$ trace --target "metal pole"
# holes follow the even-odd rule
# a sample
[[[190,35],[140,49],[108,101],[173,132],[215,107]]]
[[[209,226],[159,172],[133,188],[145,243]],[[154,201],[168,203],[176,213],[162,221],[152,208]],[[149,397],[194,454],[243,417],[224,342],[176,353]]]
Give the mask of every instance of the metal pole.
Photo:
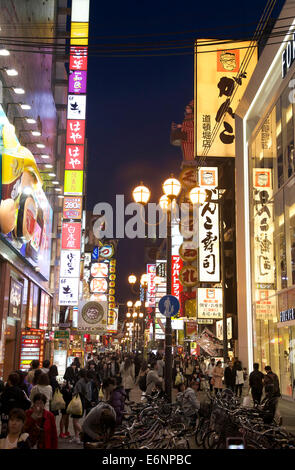
[[[165,391],[167,395],[169,402],[172,402],[172,333],[171,318],[166,317],[165,334]],[[171,293],[171,282],[172,276],[171,255],[172,251],[171,244],[171,210],[167,210],[167,241],[166,245],[167,261],[167,295]]]
[[[227,328],[227,315],[225,305],[225,266],[224,243],[224,239],[223,216],[223,196],[219,200],[220,215],[219,213],[220,220],[220,237],[221,259],[221,273],[222,293],[223,315],[223,353],[224,365],[228,355],[228,351]]]

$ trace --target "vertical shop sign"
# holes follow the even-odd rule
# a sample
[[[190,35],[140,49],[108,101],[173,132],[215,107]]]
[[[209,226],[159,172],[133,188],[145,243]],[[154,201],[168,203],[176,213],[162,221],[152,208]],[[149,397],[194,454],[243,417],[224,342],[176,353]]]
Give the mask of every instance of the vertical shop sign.
[[[156,265],[154,264],[148,264],[147,266],[148,284],[147,291],[147,295],[148,307],[155,307],[156,283],[155,285],[156,269]]]
[[[216,187],[218,184],[218,177],[217,168],[211,168],[201,168],[199,172],[199,181],[200,187],[206,191],[206,199],[204,203],[200,205],[199,210],[199,279],[200,282],[220,282],[220,263],[219,240],[219,218],[218,195],[218,191]]]
[[[183,266],[183,262],[180,258],[180,256],[174,255],[172,255],[172,295],[176,296],[180,301],[180,293],[182,292],[183,288],[179,280],[179,275],[181,270]]]
[[[44,331],[36,329],[29,330],[22,330],[21,335],[20,361],[20,370],[29,371],[32,360],[38,360],[42,364],[44,357]]]
[[[206,318],[217,319],[223,318],[223,311],[222,292],[222,288],[198,288],[198,302],[197,315],[198,319]]]
[[[64,188],[64,196],[83,196],[84,172],[84,167],[86,108],[87,70],[89,15],[90,0],[72,0],[71,21],[70,55],[68,93],[67,118],[66,147]],[[59,305],[77,306],[79,296],[79,273],[78,264],[80,260],[81,240],[82,197],[65,197],[63,215],[65,220],[74,219],[80,222],[62,222],[62,250],[72,250],[67,253],[63,252],[62,256],[59,291]]]
[[[254,225],[254,253],[255,283],[274,284],[274,257],[273,234],[273,202],[271,202],[273,194],[272,185],[272,169],[261,168],[253,170]]]

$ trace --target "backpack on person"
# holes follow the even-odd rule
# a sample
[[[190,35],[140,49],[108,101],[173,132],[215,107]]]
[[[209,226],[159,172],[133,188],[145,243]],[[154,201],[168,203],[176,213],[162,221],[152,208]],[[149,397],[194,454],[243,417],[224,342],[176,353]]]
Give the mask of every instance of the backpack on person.
[[[147,386],[147,374],[143,374],[145,375],[142,375],[139,379],[138,383],[139,387],[142,392],[146,392]]]

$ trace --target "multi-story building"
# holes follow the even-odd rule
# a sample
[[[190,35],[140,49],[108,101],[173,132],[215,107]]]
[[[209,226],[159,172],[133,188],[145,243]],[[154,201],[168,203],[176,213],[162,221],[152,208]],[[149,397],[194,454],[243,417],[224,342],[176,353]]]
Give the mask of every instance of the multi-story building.
[[[294,150],[295,124],[295,96],[294,92],[295,80],[294,56],[295,8],[294,1],[287,0],[274,26],[274,32],[279,27],[283,34],[274,41],[270,35],[244,95],[236,111],[236,195],[238,303],[239,338],[239,357],[251,370],[254,362],[258,362],[262,369],[268,364],[279,375],[282,394],[291,397],[295,378],[294,358],[295,330],[295,157]]]
[[[58,310],[55,295],[57,288],[60,247],[59,235],[61,222],[63,174],[65,146],[67,75],[65,63],[68,59],[65,55],[67,6],[67,0],[49,0],[45,2],[30,0],[25,2],[0,0],[1,13],[0,76],[1,103],[0,108],[0,136],[2,173],[0,219],[1,230],[0,237],[0,377],[6,378],[11,371],[20,367],[20,355],[23,369],[28,368],[32,358],[50,358],[51,352],[50,330]]]

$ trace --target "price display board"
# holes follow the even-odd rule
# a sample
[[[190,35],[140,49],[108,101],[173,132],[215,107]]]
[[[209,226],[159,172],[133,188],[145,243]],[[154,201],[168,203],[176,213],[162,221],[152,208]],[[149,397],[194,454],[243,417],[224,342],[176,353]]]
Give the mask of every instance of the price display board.
[[[42,364],[44,357],[44,331],[35,329],[28,330],[22,330],[21,335],[21,340],[20,363],[20,369],[27,372],[30,368],[31,361],[36,359],[40,361],[40,364]]]

